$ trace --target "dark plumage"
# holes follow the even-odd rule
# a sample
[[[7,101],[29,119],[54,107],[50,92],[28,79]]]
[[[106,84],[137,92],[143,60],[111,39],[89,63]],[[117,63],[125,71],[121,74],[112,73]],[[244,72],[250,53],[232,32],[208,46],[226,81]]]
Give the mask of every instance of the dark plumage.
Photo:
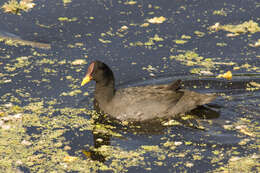
[[[113,73],[109,67],[101,61],[95,61],[90,64],[86,76],[83,80],[81,85],[84,85],[91,80],[94,80],[96,83],[95,94],[95,102],[96,106],[104,113],[109,114],[110,116],[119,120],[136,121],[136,122],[145,121],[158,118],[174,118],[178,115],[192,110],[198,106],[206,104],[210,102],[216,98],[216,94],[201,94],[196,92],[183,89],[180,88],[181,83],[180,79],[170,84],[160,85],[152,85],[137,87],[132,87],[115,90],[115,81]]]

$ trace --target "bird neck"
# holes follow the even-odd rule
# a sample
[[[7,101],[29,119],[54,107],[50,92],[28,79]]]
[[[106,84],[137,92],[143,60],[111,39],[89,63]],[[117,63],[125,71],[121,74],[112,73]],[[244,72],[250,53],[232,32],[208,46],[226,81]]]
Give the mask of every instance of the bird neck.
[[[115,89],[114,80],[110,80],[112,79],[108,80],[104,80],[97,82],[96,83],[95,94],[95,98],[98,102],[99,104],[106,103],[110,102],[113,98],[115,93]]]

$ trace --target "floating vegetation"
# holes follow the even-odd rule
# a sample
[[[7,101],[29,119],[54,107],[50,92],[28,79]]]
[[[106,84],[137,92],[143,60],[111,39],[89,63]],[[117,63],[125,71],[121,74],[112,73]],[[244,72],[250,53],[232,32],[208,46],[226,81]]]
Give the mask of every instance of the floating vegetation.
[[[205,67],[207,69],[213,68],[214,66],[214,61],[213,63],[212,59],[206,58],[203,57],[198,55],[198,54],[193,51],[186,51],[184,54],[172,55],[169,57],[172,61],[174,59],[181,62],[182,63],[188,66],[194,66],[196,65]]]
[[[0,34],[0,42],[4,42],[7,45],[15,46],[17,47],[19,45],[24,46],[28,46],[44,49],[50,49],[51,47],[51,45],[50,44],[37,42],[24,40],[19,38],[10,37],[2,36]]]
[[[247,84],[247,86],[246,90],[248,91],[252,91],[259,90],[260,88],[260,83],[253,82],[249,82],[251,83]]]
[[[250,82],[250,86],[251,85],[255,87],[260,88],[260,84],[255,82]]]
[[[72,2],[72,0],[63,0],[63,2],[64,6],[65,6]]]
[[[260,28],[257,23],[252,20],[249,21],[247,21],[241,24],[235,25],[230,24],[224,25],[219,24],[221,23],[217,23],[212,26],[209,27],[210,30],[215,32],[221,30],[227,31],[232,33],[226,36],[236,36],[240,34],[244,34],[248,32],[251,34],[253,34],[257,32],[260,32]]]
[[[226,165],[215,170],[213,172],[219,173],[226,172],[258,172],[260,171],[259,166],[260,168],[259,160],[259,156],[255,155],[251,155],[251,156],[244,157],[240,157],[234,156],[233,157],[229,159],[228,163]]]
[[[78,60],[74,60],[72,63],[72,65],[83,65],[87,63],[86,60],[82,59],[76,59]]]
[[[131,0],[124,3],[126,5],[134,5],[138,2],[136,1]]]
[[[218,75],[217,78],[224,78],[230,80],[232,79],[232,72],[231,71],[227,71],[226,73]]]
[[[144,23],[139,26],[141,27],[148,27],[149,25],[149,23]]]
[[[61,21],[72,22],[77,21],[77,17],[70,18],[66,17],[59,17],[58,20]]]
[[[192,51],[183,51],[186,53],[182,53],[175,55],[173,55],[169,56],[169,59],[174,60],[180,61],[183,64],[187,66],[192,66],[192,67],[196,66],[200,66],[201,67],[196,67],[191,69],[190,72],[192,73],[199,74],[210,75],[214,74],[209,70],[215,69],[216,65],[221,65],[232,66],[237,64],[233,62],[219,62],[215,61],[211,58],[205,58],[201,56],[199,56],[196,52]]]
[[[206,34],[204,32],[198,31],[193,31],[195,32],[193,33],[199,37],[202,37]]]
[[[129,28],[125,25],[123,26],[117,31],[121,32],[125,31]]]
[[[134,43],[132,43],[132,42],[128,44],[131,46],[145,46],[147,48],[151,48],[151,46],[155,45],[156,42],[161,42],[165,40],[161,37],[158,36],[160,35],[155,34],[154,37],[150,37],[148,41],[144,42],[138,41]],[[157,45],[160,47],[163,45]]]
[[[112,42],[109,40],[105,40],[101,38],[97,39],[102,43],[107,44]]]
[[[259,47],[260,45],[260,39],[259,39],[253,44],[250,43],[249,46],[254,47]]]
[[[214,15],[227,16],[227,12],[223,9],[219,10],[214,10],[213,13]]]
[[[248,36],[235,39],[223,39],[220,32],[209,38],[205,28],[212,21],[227,15],[231,18],[239,12],[249,14],[246,6],[241,7],[234,4],[214,9],[206,7],[200,12],[192,11],[202,7],[193,4],[177,3],[175,8],[169,8],[166,3],[160,3],[151,1],[142,3],[135,0],[117,1],[81,1],[64,0],[47,3],[42,2],[37,9],[42,14],[54,15],[53,18],[45,18],[33,11],[33,15],[15,16],[7,14],[2,14],[3,29],[8,28],[19,35],[0,31],[1,48],[0,61],[0,101],[0,172],[140,172],[197,172],[259,172],[259,96],[260,82],[258,77],[260,71],[258,38],[253,35],[254,29],[246,28]],[[199,128],[192,129],[175,120],[162,120],[161,127],[153,125],[144,130],[139,126],[125,120],[115,125],[113,121],[99,122],[103,117],[93,110],[93,86],[89,85],[87,90],[80,87],[81,76],[84,75],[84,65],[95,58],[102,58],[110,63],[114,63],[115,73],[120,73],[118,83],[124,86],[147,83],[135,83],[135,79],[145,79],[146,75],[137,76],[142,70],[152,76],[162,73],[148,82],[155,84],[181,77],[184,82],[184,87],[203,91],[216,92],[223,97],[217,97],[216,103],[220,108],[214,107],[220,114],[219,118],[209,120],[204,117],[208,112],[198,120]],[[236,79],[229,81],[216,79],[216,73],[223,74],[229,70],[236,71]],[[50,44],[39,44],[21,39],[23,33],[27,37],[50,41],[56,46],[50,50]],[[181,119],[192,123],[193,117],[188,114]],[[232,36],[241,34],[241,32],[226,31]],[[185,23],[185,29],[173,29]],[[192,73],[202,75],[196,78],[186,73]],[[256,24],[252,21],[251,28],[257,29]],[[16,13],[15,8],[6,13]],[[212,31],[219,30],[220,23]],[[232,41],[238,40],[237,44],[232,45]],[[250,16],[253,20],[259,16]],[[125,69],[128,65],[133,69]],[[153,128],[157,132],[149,132]],[[252,9],[254,15],[257,9]],[[19,15],[24,10],[18,10]],[[18,5],[22,1],[16,1]],[[34,48],[47,49],[40,50]]]
[[[216,45],[222,47],[227,46],[227,44],[225,43],[216,43]]]
[[[63,162],[72,162],[78,159],[76,158],[78,157],[75,157],[67,155],[68,156],[65,156],[63,160],[65,161]]]
[[[184,44],[188,42],[188,39],[191,39],[191,36],[187,35],[183,35],[182,34],[181,39],[176,40],[172,40],[177,44]]]
[[[191,36],[187,35],[183,35],[182,34],[181,39],[191,39]]]
[[[21,13],[19,12],[23,11],[27,12],[35,6],[35,3],[32,2],[35,0],[21,0],[18,4],[18,1],[16,0],[10,0],[2,6],[2,10],[3,8],[5,13],[10,13],[18,15],[21,15]]]
[[[156,17],[146,20],[150,23],[155,24],[160,24],[164,22],[165,20],[166,22],[166,18],[162,16],[158,17]]]
[[[177,44],[184,44],[188,42],[185,40],[175,40],[173,41]]]

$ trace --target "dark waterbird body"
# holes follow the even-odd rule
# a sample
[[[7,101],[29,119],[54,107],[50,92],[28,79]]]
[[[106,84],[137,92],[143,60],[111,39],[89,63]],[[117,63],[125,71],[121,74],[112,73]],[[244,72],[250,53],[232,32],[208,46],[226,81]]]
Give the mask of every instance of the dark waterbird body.
[[[82,86],[89,82],[90,80],[94,80],[96,82],[95,93],[94,92],[96,105],[103,113],[108,114],[112,117],[122,121],[122,120],[133,121],[137,122],[150,120],[160,118],[164,119],[171,118],[175,118],[184,113],[192,110],[201,105],[207,104],[216,98],[216,94],[201,94],[196,92],[183,89],[180,88],[181,83],[180,79],[170,84],[160,85],[152,85],[136,87],[132,87],[115,90],[115,79],[112,71],[107,65],[102,62],[98,61],[93,61],[88,68],[87,73],[81,84]]]

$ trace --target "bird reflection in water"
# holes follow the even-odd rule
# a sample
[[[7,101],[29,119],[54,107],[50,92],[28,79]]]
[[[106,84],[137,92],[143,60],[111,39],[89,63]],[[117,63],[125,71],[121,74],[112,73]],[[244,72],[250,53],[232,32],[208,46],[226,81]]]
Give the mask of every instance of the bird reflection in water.
[[[160,135],[166,133],[167,131],[166,129],[171,127],[162,123],[167,120],[160,120],[156,119],[145,122],[130,122],[126,125],[124,125],[119,121],[108,116],[100,114],[100,116],[96,119],[95,119],[94,123],[97,127],[101,125],[104,126],[114,127],[113,130],[120,133],[124,132],[136,134],[156,135]],[[217,119],[220,115],[216,109],[221,108],[217,105],[209,104],[211,105],[201,106],[187,113],[189,115],[194,118],[184,119],[175,119],[185,127],[190,128],[197,130],[205,130],[199,125],[201,120]],[[93,147],[87,150],[83,150],[83,153],[86,157],[96,161],[102,162],[106,162],[106,156],[103,151],[99,151],[99,148],[105,145],[111,145],[111,139],[112,135],[105,130],[100,130],[100,128],[94,128],[92,132],[94,145]],[[100,110],[94,102],[95,111],[99,112]]]

